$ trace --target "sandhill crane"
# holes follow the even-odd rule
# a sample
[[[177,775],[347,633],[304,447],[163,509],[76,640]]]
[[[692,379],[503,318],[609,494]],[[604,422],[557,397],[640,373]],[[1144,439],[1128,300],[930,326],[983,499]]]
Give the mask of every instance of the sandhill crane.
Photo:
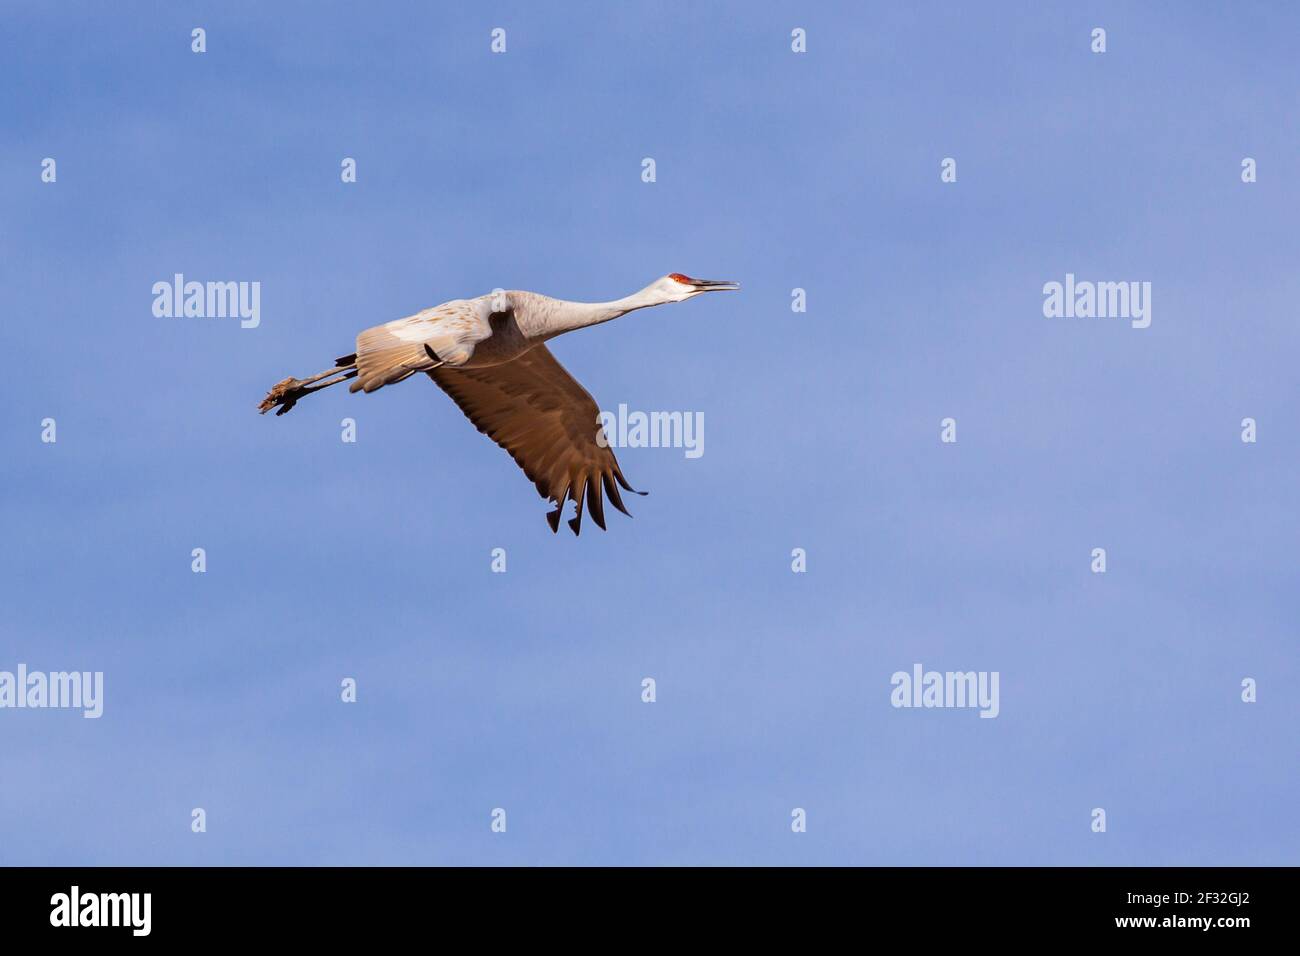
[[[575,501],[576,514],[567,522],[576,536],[580,531],[584,501],[593,520],[604,530],[602,488],[617,509],[627,515],[617,486],[635,493],[622,474],[612,449],[600,437],[599,410],[592,397],[553,356],[544,343],[561,334],[612,320],[635,310],[686,300],[707,292],[739,289],[735,282],[696,279],[674,272],[619,300],[594,303],[565,301],[526,291],[502,291],[470,299],[455,300],[363,331],[356,338],[356,352],[337,359],[334,367],[305,379],[287,378],[276,384],[258,407],[263,414],[274,407],[281,416],[308,394],[353,378],[350,391],[372,392],[423,371],[448,394],[477,428],[510,454],[542,496],[557,506],[546,517],[554,533],[567,500]]]

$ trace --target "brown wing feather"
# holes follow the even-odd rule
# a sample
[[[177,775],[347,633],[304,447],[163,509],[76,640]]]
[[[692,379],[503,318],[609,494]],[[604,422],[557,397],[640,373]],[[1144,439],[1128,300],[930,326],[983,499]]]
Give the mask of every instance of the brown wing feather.
[[[616,486],[635,492],[625,480],[612,449],[597,442],[599,409],[593,398],[565,369],[543,344],[502,365],[474,368],[442,367],[426,372],[452,399],[477,428],[508,452],[543,496],[556,504],[556,510],[546,516],[554,532],[567,500],[575,501],[577,515],[567,522],[576,535],[580,530],[584,501],[596,525],[605,528],[602,491],[606,492],[613,507],[628,515]]]

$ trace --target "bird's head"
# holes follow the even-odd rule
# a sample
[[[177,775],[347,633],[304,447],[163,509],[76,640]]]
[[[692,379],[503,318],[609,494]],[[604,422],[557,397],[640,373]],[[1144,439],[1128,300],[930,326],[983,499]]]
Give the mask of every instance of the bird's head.
[[[739,290],[739,284],[731,281],[695,279],[680,273],[672,273],[655,281],[646,291],[659,298],[662,302],[667,303],[684,301],[706,292]]]

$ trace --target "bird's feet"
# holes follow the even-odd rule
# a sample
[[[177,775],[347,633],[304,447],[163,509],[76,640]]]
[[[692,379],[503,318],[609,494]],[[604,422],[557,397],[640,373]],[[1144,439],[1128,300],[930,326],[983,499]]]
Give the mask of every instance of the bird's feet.
[[[276,411],[277,416],[284,414],[293,408],[297,402],[306,392],[304,388],[305,383],[297,378],[289,377],[274,385],[259,405],[259,413],[264,414],[277,406],[281,406]]]

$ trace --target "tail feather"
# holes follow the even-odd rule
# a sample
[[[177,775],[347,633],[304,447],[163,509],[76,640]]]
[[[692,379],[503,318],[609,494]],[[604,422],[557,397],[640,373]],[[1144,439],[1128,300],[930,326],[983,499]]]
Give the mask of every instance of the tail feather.
[[[437,363],[431,361],[422,345],[413,343],[389,348],[360,353],[358,365],[359,375],[349,388],[351,392],[363,391],[368,393],[390,384],[395,384],[416,373],[437,367]]]
[[[429,371],[442,363],[436,354],[422,341],[407,340],[393,334],[386,325],[362,331],[357,338],[357,354],[352,357],[359,373],[357,379],[350,387],[351,392],[363,391],[370,393],[386,385],[397,383],[420,371]]]

